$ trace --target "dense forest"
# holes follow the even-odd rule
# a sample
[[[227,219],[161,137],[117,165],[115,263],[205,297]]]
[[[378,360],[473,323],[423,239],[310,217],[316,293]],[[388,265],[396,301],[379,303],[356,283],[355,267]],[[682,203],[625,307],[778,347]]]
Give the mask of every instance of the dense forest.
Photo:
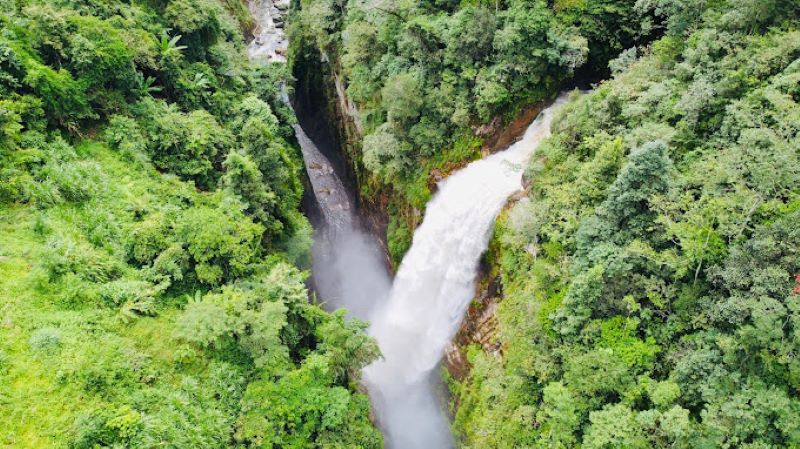
[[[278,101],[277,87],[285,69],[250,65],[245,55],[243,31],[252,26],[247,6],[239,0],[181,0],[142,2],[103,0],[0,0],[0,307],[0,446],[12,448],[143,448],[286,447],[381,448],[381,434],[370,424],[368,398],[354,388],[360,368],[378,355],[376,345],[363,334],[363,325],[309,303],[305,283],[311,241],[310,226],[298,210],[302,189],[299,154],[293,142],[292,113]]]
[[[487,134],[511,120],[523,107],[551,98],[573,77],[601,78],[609,72],[607,63],[619,53],[659,33],[660,18],[637,0],[543,1],[512,0],[508,1],[483,0],[363,1],[303,0],[298,19],[291,22],[290,39],[296,61],[321,57],[332,62],[347,81],[346,97],[357,105],[359,122],[364,134],[359,158],[369,175],[360,185],[365,197],[390,190],[389,250],[394,261],[398,263],[411,243],[411,231],[421,218],[419,213],[431,196],[435,179],[482,155],[479,150]]]
[[[497,309],[502,359],[475,348],[470,352],[473,369],[469,378],[455,387],[458,405],[455,427],[467,448],[800,448],[800,156],[800,3],[787,1],[724,1],[710,2],[644,1],[661,19],[667,35],[647,46],[627,50],[612,62],[613,78],[586,95],[575,95],[556,120],[552,135],[527,169],[529,194],[500,219],[491,253],[505,294]]]
[[[363,133],[361,156],[368,178],[361,187],[365,195],[390,191],[389,245],[395,262],[401,259],[437,177],[478,156],[483,130],[499,120],[504,124],[525,105],[549,98],[576,79],[612,78],[585,95],[575,94],[557,118],[553,132],[527,170],[528,195],[500,218],[487,261],[503,290],[497,311],[499,352],[474,346],[470,351],[471,374],[463,381],[452,381],[456,434],[466,448],[636,448],[659,447],[761,448],[800,447],[800,233],[800,107],[800,2],[789,0],[490,1],[348,2],[305,0],[295,32],[306,46],[296,52],[316,52],[337,66],[347,82],[347,96],[357,107]]]
[[[339,76],[358,119],[358,186],[361,197],[387,196],[388,249],[394,262],[401,260],[438,179],[478,157],[487,138],[531,105],[548,103],[563,89],[595,82],[592,92],[575,92],[555,119],[552,132],[526,169],[526,195],[500,215],[485,262],[499,287],[496,346],[468,348],[470,371],[464,379],[447,379],[452,393],[453,430],[462,448],[643,448],[800,448],[800,0],[296,0],[289,15],[289,65],[248,62],[244,45],[255,25],[245,0],[0,0],[0,448],[383,448],[359,379],[361,369],[381,355],[362,322],[323,309],[307,290],[313,230],[299,208],[304,189],[301,154],[293,134],[294,112],[281,101],[281,89],[312,61],[328,70],[308,77]]]

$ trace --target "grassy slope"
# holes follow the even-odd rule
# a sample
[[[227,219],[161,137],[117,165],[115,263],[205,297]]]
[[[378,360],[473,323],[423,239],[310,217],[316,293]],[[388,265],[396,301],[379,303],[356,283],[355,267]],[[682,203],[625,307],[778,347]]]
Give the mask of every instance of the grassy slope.
[[[130,326],[121,320],[117,310],[87,306],[74,310],[65,300],[64,286],[46,284],[39,261],[45,258],[47,237],[55,232],[66,232],[85,239],[78,230],[84,222],[72,203],[40,211],[32,206],[16,205],[0,210],[0,293],[3,299],[0,347],[3,355],[0,370],[0,444],[16,447],[59,447],[65,434],[80,413],[100,404],[101,399],[87,393],[75,383],[61,381],[63,370],[75,362],[76,354],[108,338],[119,339],[148,358],[158,371],[166,375],[158,377],[160,382],[176,382],[179,373],[174,367],[174,349],[180,345],[171,337],[170,325],[175,314],[175,307],[168,307],[156,317],[143,317]],[[151,167],[131,163],[98,142],[87,142],[78,148],[86,160],[97,162],[108,182],[103,185],[103,195],[114,210],[109,212],[116,217],[132,218],[124,211],[134,202],[140,207],[156,202],[164,192],[185,188],[173,177],[159,174]],[[33,331],[46,327],[59,329],[61,336],[59,347],[47,354],[32,349],[30,342]],[[119,223],[123,226],[131,225],[132,221]]]

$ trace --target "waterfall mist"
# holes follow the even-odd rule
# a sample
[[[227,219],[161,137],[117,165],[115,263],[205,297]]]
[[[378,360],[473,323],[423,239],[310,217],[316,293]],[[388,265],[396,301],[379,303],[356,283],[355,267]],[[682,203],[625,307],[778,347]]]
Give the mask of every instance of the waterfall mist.
[[[346,308],[351,316],[364,320],[368,320],[375,305],[383,302],[390,289],[391,283],[382,252],[373,238],[355,228],[333,232],[328,229],[320,230],[314,244],[313,253],[313,263],[314,283],[318,296],[325,301],[328,308]]]
[[[541,140],[549,135],[553,105],[528,127],[522,139],[503,151],[470,164],[440,183],[438,192],[427,206],[423,222],[415,232],[412,246],[399,267],[388,301],[380,304],[372,315],[370,332],[377,340],[385,358],[365,368],[364,378],[387,437],[387,446],[393,449],[437,449],[454,447],[447,420],[434,392],[438,364],[445,348],[457,331],[473,294],[480,257],[487,247],[494,221],[510,195],[520,190],[524,165]]]
[[[318,297],[324,301],[329,309],[346,308],[351,316],[365,320],[369,318],[375,304],[379,304],[390,290],[391,282],[383,254],[374,237],[363,232],[353,211],[353,200],[327,158],[299,125],[295,125],[295,133],[303,153],[305,166],[322,216],[321,223],[315,223],[315,234],[313,250],[313,281]]]

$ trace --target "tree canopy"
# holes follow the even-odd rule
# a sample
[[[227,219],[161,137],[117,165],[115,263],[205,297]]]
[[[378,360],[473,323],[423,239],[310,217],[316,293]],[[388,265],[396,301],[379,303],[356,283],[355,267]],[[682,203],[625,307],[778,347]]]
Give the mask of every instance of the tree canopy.
[[[792,448],[800,444],[800,366],[797,361],[800,291],[797,287],[800,174],[799,72],[800,36],[797,31],[798,2],[725,2],[638,1],[635,8],[652,12],[650,26],[662,28],[666,35],[613,60],[614,76],[587,95],[575,94],[554,120],[553,135],[539,149],[527,172],[529,196],[502,217],[494,238],[503,294],[497,313],[502,360],[473,350],[472,373],[458,388],[456,427],[464,447],[659,448]]]

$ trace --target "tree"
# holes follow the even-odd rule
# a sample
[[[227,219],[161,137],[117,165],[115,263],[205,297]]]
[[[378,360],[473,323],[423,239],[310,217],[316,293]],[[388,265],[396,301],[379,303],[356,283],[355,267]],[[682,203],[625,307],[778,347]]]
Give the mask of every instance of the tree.
[[[407,151],[404,144],[399,141],[387,123],[382,126],[372,134],[365,136],[363,146],[363,161],[366,167],[371,171],[381,176],[386,180],[396,177],[403,173],[409,163],[407,155]]]
[[[651,142],[631,152],[626,163],[609,189],[607,198],[599,208],[598,215],[617,230],[624,231],[624,235],[639,236],[644,236],[656,216],[650,206],[650,200],[656,195],[666,193],[672,164],[667,152],[667,145],[663,142]]]
[[[245,212],[265,227],[268,237],[279,235],[282,229],[282,225],[276,218],[274,214],[278,206],[278,199],[275,193],[269,190],[267,185],[263,181],[261,172],[255,163],[246,155],[232,150],[223,164],[226,170],[223,179],[223,184],[231,193],[239,196],[246,206]]]
[[[183,212],[176,225],[176,234],[181,241],[185,242],[186,248],[192,259],[195,274],[198,280],[209,285],[217,285],[243,276],[252,270],[257,258],[261,252],[260,243],[263,227],[244,216],[242,205],[235,200],[227,199],[216,207],[202,206],[189,209]]]
[[[231,137],[210,113],[201,109],[186,114],[179,111],[173,106],[168,106],[160,102],[145,101],[146,112],[153,123],[148,123],[150,142],[149,148],[153,162],[159,169],[176,173],[184,179],[195,181],[199,188],[210,189],[215,186],[218,178],[218,169],[232,145]]]
[[[355,382],[359,380],[361,370],[379,357],[380,351],[375,341],[366,334],[367,324],[358,320],[346,320],[346,310],[337,310],[324,323],[317,327],[316,333],[320,343],[317,349],[326,355],[329,359],[332,372],[336,381],[342,383]]]
[[[416,119],[420,115],[423,104],[422,92],[418,76],[413,73],[408,72],[404,72],[388,78],[381,92],[381,103],[387,114],[387,118],[389,122],[399,125],[407,125]]]
[[[242,413],[237,423],[236,439],[250,447],[269,447],[277,444],[295,448],[334,447],[355,447],[367,449],[376,449],[382,446],[382,438],[377,430],[368,425],[365,412],[369,408],[365,396],[352,394],[342,387],[332,385],[333,378],[327,357],[319,354],[313,354],[307,357],[300,368],[291,372],[276,382],[263,378],[249,385],[243,398]]]
[[[591,412],[589,416],[590,425],[584,438],[583,448],[591,449],[643,449],[649,446],[637,422],[635,413],[626,406],[618,404],[611,406],[607,406],[603,410]]]
[[[558,448],[566,448],[573,447],[577,442],[575,434],[580,424],[580,409],[574,396],[569,389],[559,382],[554,382],[547,385],[543,390],[542,407],[537,415],[537,420],[543,424],[540,440],[543,446]]]
[[[233,286],[226,286],[218,293],[208,294],[189,303],[177,323],[174,334],[179,338],[206,347],[218,347],[223,337],[232,338],[243,351],[251,357],[256,367],[261,368],[270,373],[280,373],[287,369],[289,360],[288,348],[282,342],[280,336],[282,329],[287,325],[286,306],[282,301],[269,301],[252,293]]]

